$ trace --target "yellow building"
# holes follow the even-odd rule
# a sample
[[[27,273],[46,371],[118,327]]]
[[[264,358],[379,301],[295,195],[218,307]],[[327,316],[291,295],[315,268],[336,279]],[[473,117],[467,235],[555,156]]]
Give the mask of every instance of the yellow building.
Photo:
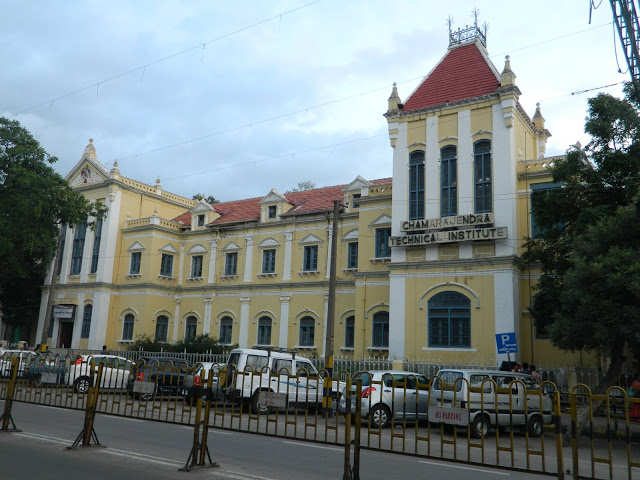
[[[348,184],[285,194],[272,190],[260,197],[211,205],[164,192],[159,182],[153,187],[121,176],[116,166],[109,172],[99,163],[92,142],[67,178],[73,187],[92,200],[102,200],[110,208],[106,219],[96,232],[80,227],[64,232],[64,254],[44,285],[37,339],[47,326],[51,346],[81,348],[124,348],[142,333],[170,343],[202,333],[239,346],[267,345],[294,348],[309,356],[323,356],[326,333],[334,199],[343,203],[338,224],[334,353],[357,358],[386,354],[392,359],[448,359],[465,362],[496,362],[508,357],[497,352],[496,334],[514,334],[518,352],[511,357],[531,361],[576,361],[551,347],[527,313],[538,274],[520,260],[524,238],[535,234],[535,223],[530,216],[532,192],[553,188],[547,168],[555,159],[544,157],[548,131],[538,107],[532,120],[517,101],[520,94],[508,57],[500,74],[488,57],[483,36],[474,26],[464,40],[456,36],[442,59],[403,104],[395,84],[385,113],[393,155],[393,179],[366,180],[360,176]],[[59,274],[53,319],[45,323],[45,311],[52,274]]]

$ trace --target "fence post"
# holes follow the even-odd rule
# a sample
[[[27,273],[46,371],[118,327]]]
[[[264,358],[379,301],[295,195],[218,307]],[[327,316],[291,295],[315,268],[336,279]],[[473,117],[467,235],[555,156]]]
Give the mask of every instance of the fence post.
[[[5,400],[5,404],[4,413],[0,416],[1,432],[21,432],[16,427],[11,413],[13,400],[15,393],[15,389],[17,378],[18,365],[20,361],[20,357],[11,358],[11,377],[7,389],[7,396]],[[12,428],[9,428],[9,423],[11,423]]]
[[[352,480],[351,473],[351,400],[351,378],[347,376],[345,392],[345,403],[346,407],[345,412],[345,440],[344,463],[343,480]],[[339,403],[336,407],[339,408]]]
[[[72,449],[79,446],[86,447],[91,446],[91,441],[93,437],[95,446],[101,446],[94,428],[94,423],[98,398],[99,394],[102,375],[103,364],[99,363],[97,377],[95,374],[95,363],[92,358],[89,364],[90,387],[87,396],[87,402],[83,429],[74,442],[68,449]]]
[[[571,421],[572,436],[571,443],[572,448],[573,470],[573,479],[578,480],[579,476],[578,453],[578,440],[577,417],[577,396],[575,391],[570,391],[570,399]]]
[[[207,401],[203,402],[203,388],[199,386],[195,388],[196,408],[196,414],[194,426],[193,441],[189,456],[184,467],[179,469],[179,471],[190,471],[197,467],[219,467],[219,464],[212,462],[207,443],[208,435],[208,425],[210,413],[210,405],[213,400],[212,396],[213,370],[206,374],[208,379],[205,386],[207,393]],[[200,375],[200,380],[199,385],[204,383],[205,370]],[[205,407],[204,418],[204,422],[202,419],[202,411],[203,403]],[[205,454],[210,464],[205,464]],[[203,426],[201,434],[201,425]]]
[[[352,480],[360,480],[359,474],[360,456],[361,430],[361,425],[362,421],[361,416],[361,401],[360,401],[362,393],[362,382],[361,378],[358,378],[356,384],[356,394],[354,399],[356,407],[355,424],[354,447],[354,462],[352,470]]]

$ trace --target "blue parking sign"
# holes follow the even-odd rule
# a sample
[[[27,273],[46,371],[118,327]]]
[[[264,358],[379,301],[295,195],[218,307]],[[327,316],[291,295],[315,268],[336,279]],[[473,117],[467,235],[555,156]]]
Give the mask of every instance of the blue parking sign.
[[[498,354],[502,354],[517,353],[517,344],[516,339],[515,332],[509,332],[507,333],[495,334],[496,338],[497,352]]]

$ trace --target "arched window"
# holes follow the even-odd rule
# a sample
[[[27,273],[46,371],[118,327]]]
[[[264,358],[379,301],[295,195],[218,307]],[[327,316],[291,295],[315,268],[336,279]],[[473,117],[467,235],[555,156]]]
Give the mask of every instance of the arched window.
[[[457,155],[455,146],[446,146],[441,151],[441,216],[452,216],[457,214]]]
[[[81,331],[81,338],[89,338],[90,328],[91,324],[92,310],[92,306],[93,305],[89,304],[84,307],[82,326]]]
[[[134,314],[127,314],[124,318],[122,336],[122,340],[133,340],[134,318]]]
[[[168,325],[169,321],[168,317],[164,315],[157,316],[156,322],[155,339],[158,342],[167,342],[168,338]]]
[[[232,343],[232,329],[233,321],[231,317],[226,316],[221,319],[220,324],[220,332],[219,339],[220,343],[228,345]]]
[[[372,338],[372,347],[381,348],[388,348],[389,344],[389,316],[388,312],[379,312],[373,315],[372,328],[373,333]]]
[[[345,323],[345,339],[344,348],[354,348],[355,330],[355,317],[351,316],[346,318]]]
[[[307,346],[311,347],[315,345],[315,341],[314,337],[315,331],[315,320],[311,317],[307,316],[300,319],[299,342],[299,346]]]
[[[481,140],[474,144],[474,185],[475,213],[492,212],[492,187],[491,144],[490,140]]]
[[[430,347],[435,347],[468,348],[471,346],[470,317],[470,300],[461,293],[450,291],[437,294],[428,301],[428,343]]]
[[[257,345],[271,345],[271,334],[272,322],[271,318],[264,316],[258,320],[258,326]]]
[[[424,219],[425,193],[424,157],[424,152],[420,151],[415,151],[410,154],[409,161],[409,220]]]
[[[196,337],[197,325],[197,317],[193,316],[189,316],[186,320],[185,331],[185,340],[188,340],[193,339]]]

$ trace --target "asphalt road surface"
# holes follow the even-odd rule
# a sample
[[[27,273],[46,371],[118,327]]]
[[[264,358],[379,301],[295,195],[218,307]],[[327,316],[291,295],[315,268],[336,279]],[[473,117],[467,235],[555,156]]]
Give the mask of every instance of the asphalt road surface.
[[[13,406],[13,418],[21,432],[0,433],[0,476],[1,480],[46,479],[83,480],[174,479],[183,477],[187,479],[272,480],[305,479],[312,480],[343,479],[344,449],[332,446],[265,436],[210,429],[208,445],[212,460],[220,465],[215,468],[196,469],[190,472],[178,472],[187,462],[193,439],[193,429],[189,427],[152,421],[102,415],[96,417],[95,430],[102,447],[67,449],[79,434],[83,424],[84,412],[15,402]],[[360,478],[364,480],[394,480],[400,478],[434,478],[487,480],[498,478],[539,479],[544,477],[515,471],[363,450],[361,454]],[[4,402],[0,401],[0,412],[4,407]]]

